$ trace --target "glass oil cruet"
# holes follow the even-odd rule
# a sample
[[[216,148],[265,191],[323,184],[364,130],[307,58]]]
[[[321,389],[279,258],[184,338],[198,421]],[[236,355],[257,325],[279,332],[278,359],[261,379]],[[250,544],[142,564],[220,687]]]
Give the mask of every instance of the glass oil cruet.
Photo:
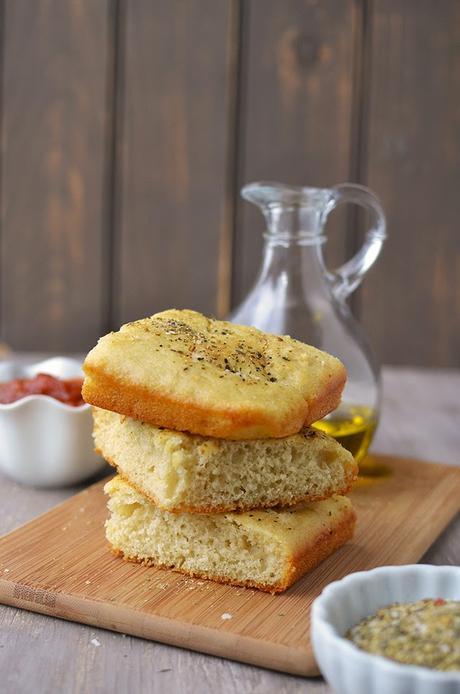
[[[331,435],[352,452],[359,463],[361,474],[377,474],[370,461],[363,462],[378,422],[380,407],[380,373],[361,328],[351,313],[346,300],[358,286],[379,255],[386,233],[385,217],[380,202],[371,190],[359,185],[346,183],[327,189],[297,187],[271,182],[256,182],[242,188],[242,197],[257,205],[263,213],[266,221],[265,244],[261,269],[255,284],[239,307],[232,313],[230,320],[237,323],[254,326],[271,333],[286,334],[331,353],[339,358],[346,366],[348,377],[340,407],[315,425]],[[327,269],[323,255],[323,245],[326,240],[325,227],[329,213],[341,203],[353,203],[365,208],[370,216],[371,228],[367,231],[363,245],[353,258],[334,271]]]

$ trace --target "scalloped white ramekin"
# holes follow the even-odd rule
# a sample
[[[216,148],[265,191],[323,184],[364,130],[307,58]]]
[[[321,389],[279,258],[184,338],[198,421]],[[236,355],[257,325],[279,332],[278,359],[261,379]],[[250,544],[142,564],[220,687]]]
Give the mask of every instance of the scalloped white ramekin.
[[[40,395],[31,395],[10,404],[0,404],[0,470],[19,483],[40,487],[58,487],[78,483],[90,477],[105,465],[103,459],[95,454],[92,436],[92,421],[91,408],[87,403],[75,408],[48,396]],[[13,361],[0,362],[0,381],[7,381],[18,378],[30,378],[39,373],[45,373],[64,379],[83,377],[81,363],[74,359],[63,357],[56,357],[26,366]]]
[[[322,674],[337,694],[460,694],[460,672],[443,672],[417,666],[401,664],[387,658],[365,652],[343,637],[347,630],[366,617],[372,615],[380,608],[395,602],[411,602],[425,598],[439,598],[460,600],[460,567],[421,565],[387,566],[363,572],[354,573],[328,585],[313,603],[311,617],[313,650]]]

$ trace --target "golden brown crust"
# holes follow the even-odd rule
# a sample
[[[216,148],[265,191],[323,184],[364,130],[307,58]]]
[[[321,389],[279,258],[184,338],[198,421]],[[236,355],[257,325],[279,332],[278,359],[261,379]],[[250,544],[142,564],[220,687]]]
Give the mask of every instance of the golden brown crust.
[[[202,579],[211,580],[218,583],[250,588],[255,588],[264,592],[275,594],[285,591],[303,575],[317,566],[325,559],[347,542],[353,536],[356,520],[356,514],[351,508],[344,517],[343,515],[338,522],[316,538],[314,543],[308,543],[297,555],[293,557],[281,581],[273,585],[260,583],[248,580],[244,581],[232,580],[202,572],[192,571],[157,563],[149,559],[143,559],[133,556],[127,556],[120,550],[110,546],[113,553],[127,561],[167,570],[172,570],[179,573]]]
[[[345,368],[341,373],[337,374],[335,378],[331,378],[327,386],[324,387],[321,399],[309,403],[308,415],[305,419],[302,426],[308,426],[321,419],[338,407],[341,401],[342,394],[346,381],[347,376]]]
[[[162,504],[155,495],[147,491],[141,487],[128,476],[124,471],[120,470],[114,461],[108,457],[104,457],[101,451],[96,448],[95,452],[106,460],[106,462],[116,469],[119,476],[132,487],[142,496],[155,504],[156,507],[164,511],[177,514],[185,513],[204,514],[208,514],[234,512],[244,512],[246,511],[280,507],[292,507],[305,502],[315,502],[324,500],[335,494],[343,496],[347,494],[351,489],[356,478],[356,476],[344,487],[322,495],[300,495],[291,500],[287,500],[284,498],[277,499],[276,503],[261,503],[255,509],[253,504],[245,504],[241,501],[231,505],[192,506],[185,504],[180,504],[173,507]]]
[[[121,414],[165,428],[221,438],[232,439],[235,429],[247,431],[247,438],[258,438],[260,424],[265,426],[268,422],[261,422],[261,417],[251,412],[232,411],[216,404],[212,410],[191,402],[186,404],[169,396],[127,383],[122,383],[103,371],[87,367],[86,372],[92,379],[85,379],[82,391],[82,395],[85,401],[95,406]],[[297,425],[291,433],[295,433],[302,427]],[[285,436],[283,432],[276,436]]]
[[[274,419],[262,411],[234,411],[215,401],[213,409],[193,403],[186,403],[145,388],[119,381],[102,370],[86,365],[85,370],[87,377],[83,383],[82,395],[85,401],[95,406],[162,427],[230,440],[267,438],[267,430],[271,438],[280,438],[299,432],[302,428],[320,419],[339,405],[343,388],[346,380],[346,374],[344,370],[331,377],[321,396],[311,403],[305,402],[304,410],[291,412],[283,419]]]
[[[351,507],[346,513],[346,515],[341,517],[338,523],[332,526],[319,536],[318,536],[313,544],[309,543],[294,556],[285,574],[283,581],[279,583],[277,592],[281,592],[290,586],[306,573],[314,568],[353,537],[356,524],[356,511]]]

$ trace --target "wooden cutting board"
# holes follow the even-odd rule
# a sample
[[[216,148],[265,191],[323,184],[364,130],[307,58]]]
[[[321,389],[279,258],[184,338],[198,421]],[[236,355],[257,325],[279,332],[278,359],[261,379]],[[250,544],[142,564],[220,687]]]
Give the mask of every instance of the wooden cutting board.
[[[390,475],[376,479],[361,479],[351,495],[359,516],[355,539],[285,593],[275,596],[250,589],[232,587],[185,577],[174,572],[127,563],[111,554],[105,540],[103,527],[106,511],[101,481],[36,519],[0,539],[0,602],[38,612],[291,673],[306,675],[317,674],[309,637],[309,605],[326,584],[354,571],[372,568],[379,565],[412,563],[419,559],[460,508],[460,469],[408,460],[379,457],[375,461],[389,467]]]

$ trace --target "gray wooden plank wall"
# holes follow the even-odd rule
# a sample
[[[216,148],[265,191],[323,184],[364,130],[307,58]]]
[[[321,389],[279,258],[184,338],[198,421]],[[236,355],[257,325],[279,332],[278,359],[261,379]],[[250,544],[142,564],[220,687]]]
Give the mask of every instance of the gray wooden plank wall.
[[[363,322],[378,357],[386,363],[460,367],[460,194],[460,6],[453,0],[189,0],[0,0],[1,37],[0,310],[1,340],[18,350],[86,351],[101,334],[123,322],[172,306],[187,306],[222,316],[246,293],[257,271],[261,248],[262,218],[237,198],[241,184],[258,178],[325,186],[349,179],[368,184],[380,195],[387,213],[390,233],[383,255],[353,299],[353,310]],[[357,249],[362,237],[358,216],[350,211],[335,215],[329,226],[329,261],[336,264]]]

